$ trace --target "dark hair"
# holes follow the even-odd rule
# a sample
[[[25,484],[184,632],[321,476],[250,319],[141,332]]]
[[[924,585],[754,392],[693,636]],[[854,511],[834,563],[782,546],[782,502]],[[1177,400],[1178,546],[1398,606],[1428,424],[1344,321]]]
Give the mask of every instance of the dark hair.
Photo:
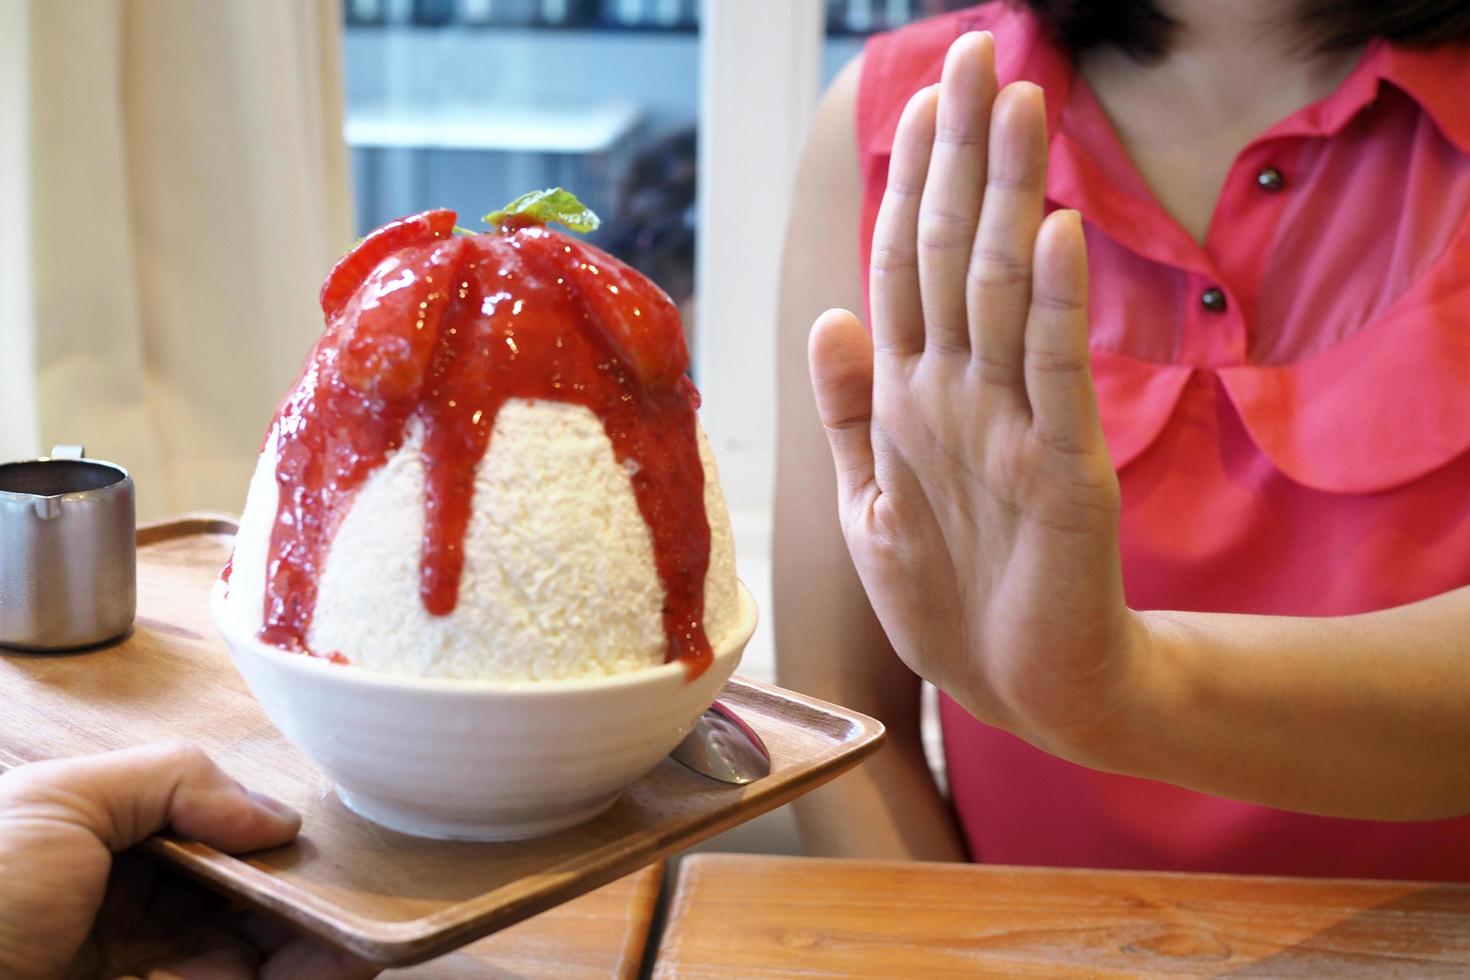
[[[1428,46],[1441,43],[1470,41],[1470,3],[1455,0],[1298,0],[1296,13],[1306,45],[1319,50],[1338,50],[1358,46],[1377,36],[1405,45]],[[1167,49],[1176,24],[1154,0],[1018,0],[1039,15],[1065,47],[1076,53],[1101,45],[1112,45],[1141,60],[1160,57]]]
[[[614,216],[605,235],[604,248],[657,283],[679,304],[694,294],[695,233],[692,221],[696,198],[697,152],[696,129],[688,126],[660,136],[639,149],[629,164],[619,186]]]

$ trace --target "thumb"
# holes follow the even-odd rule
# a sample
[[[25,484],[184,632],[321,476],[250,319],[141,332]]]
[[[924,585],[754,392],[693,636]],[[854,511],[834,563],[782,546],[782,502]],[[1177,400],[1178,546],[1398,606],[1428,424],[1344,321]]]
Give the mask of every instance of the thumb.
[[[260,794],[249,792],[219,769],[200,748],[185,742],[163,742],[108,753],[28,764],[11,770],[1,782],[5,806],[72,823],[93,833],[110,851],[121,851],[164,829],[228,852],[241,852],[279,845],[293,839],[300,827],[300,816],[287,806]]]
[[[874,358],[872,340],[859,320],[847,310],[833,309],[822,314],[813,325],[808,344],[809,367],[818,413],[826,430],[836,467],[839,495],[845,511],[874,490],[874,458],[871,440]]]

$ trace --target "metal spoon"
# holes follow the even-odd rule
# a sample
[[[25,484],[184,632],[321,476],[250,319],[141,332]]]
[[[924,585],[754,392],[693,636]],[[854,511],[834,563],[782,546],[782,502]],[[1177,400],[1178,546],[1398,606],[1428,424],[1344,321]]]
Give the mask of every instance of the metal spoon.
[[[771,764],[770,755],[759,736],[726,705],[716,700],[701,716],[685,739],[669,753],[671,757],[697,773],[722,782],[743,785],[770,774]]]

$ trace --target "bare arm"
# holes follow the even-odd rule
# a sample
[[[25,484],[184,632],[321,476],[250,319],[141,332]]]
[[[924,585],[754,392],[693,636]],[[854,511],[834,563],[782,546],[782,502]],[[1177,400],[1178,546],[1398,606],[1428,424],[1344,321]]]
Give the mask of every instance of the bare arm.
[[[1295,810],[1369,819],[1430,819],[1470,814],[1470,589],[1463,588],[1419,603],[1359,616],[1304,618],[1161,612],[1137,614],[1145,640],[1138,653],[1138,696],[1128,711],[1133,721],[1122,734],[1079,749],[1079,759],[1217,794]]]
[[[1101,769],[1166,781],[1213,794],[1305,812],[1373,819],[1433,819],[1470,813],[1470,587],[1390,611],[1319,619],[1133,611],[1124,604],[1118,543],[1119,489],[1104,444],[1089,372],[1085,243],[1077,214],[1062,211],[1043,218],[1046,135],[1043,95],[1021,82],[995,96],[993,41],[969,34],[952,46],[941,87],[916,94],[901,121],[874,244],[872,338],[851,313],[833,310],[819,318],[811,339],[811,370],[837,468],[844,532],[862,581],[898,655],[976,715],[1062,757]]]
[[[861,190],[855,146],[854,119],[859,62],[852,63],[836,81],[818,111],[798,179],[783,262],[778,345],[779,445],[774,539],[775,619],[779,679],[783,685],[868,713],[888,726],[889,742],[869,763],[795,804],[806,847],[816,854],[962,861],[965,855],[957,830],[925,763],[919,733],[919,679],[895,656],[869,604],[846,551],[838,522],[832,459],[816,412],[806,362],[807,334],[816,314],[836,303],[862,306],[858,237]]]

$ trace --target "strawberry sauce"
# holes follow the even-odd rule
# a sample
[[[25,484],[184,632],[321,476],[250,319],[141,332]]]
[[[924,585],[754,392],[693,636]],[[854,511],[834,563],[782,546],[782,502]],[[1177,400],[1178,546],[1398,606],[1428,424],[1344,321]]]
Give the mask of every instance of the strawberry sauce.
[[[433,211],[392,223],[369,236],[334,268],[321,292],[328,326],[274,420],[279,510],[271,537],[261,640],[304,653],[320,574],[332,537],[364,480],[403,444],[411,421],[422,425],[426,482],[425,531],[420,560],[420,595],[428,613],[443,616],[455,609],[465,558],[462,546],[472,507],[475,468],[487,450],[498,410],[511,397],[584,405],[601,419],[617,460],[630,470],[636,501],[651,533],[655,565],[666,594],[663,615],[668,661],[683,660],[693,677],[705,671],[713,656],[702,623],[710,537],[703,499],[704,474],[696,439],[697,392],[687,378],[688,356],[676,307],[656,285],[599,249],[519,216],[492,233],[455,238],[453,212]]]

